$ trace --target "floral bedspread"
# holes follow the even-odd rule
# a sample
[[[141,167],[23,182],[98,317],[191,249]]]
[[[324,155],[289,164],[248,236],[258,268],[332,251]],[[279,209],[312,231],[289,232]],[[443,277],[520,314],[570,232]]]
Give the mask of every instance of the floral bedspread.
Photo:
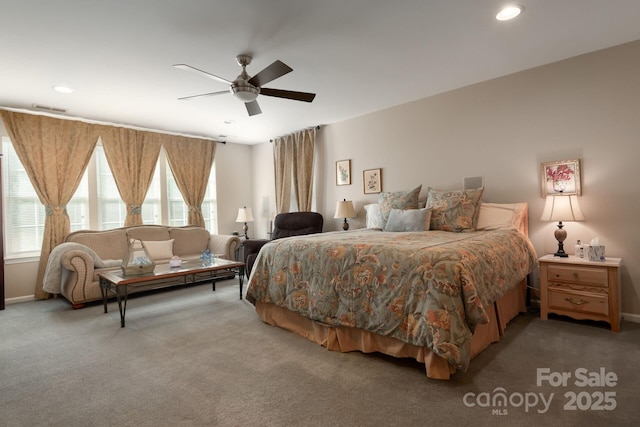
[[[420,346],[425,346],[460,369],[466,369],[470,360],[470,342],[475,326],[489,321],[486,308],[533,270],[537,263],[535,251],[527,237],[515,230],[501,230],[461,233],[438,231],[393,233],[372,229],[333,232],[275,240],[264,246],[253,267],[246,298],[254,304],[258,301],[275,304],[298,313],[307,318],[330,325],[358,328]]]

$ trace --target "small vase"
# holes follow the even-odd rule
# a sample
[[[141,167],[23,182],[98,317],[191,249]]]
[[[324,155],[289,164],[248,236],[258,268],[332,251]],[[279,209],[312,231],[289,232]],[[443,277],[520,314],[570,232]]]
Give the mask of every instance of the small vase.
[[[553,181],[553,188],[555,192],[562,192],[566,189],[566,185],[565,181]]]
[[[202,264],[202,266],[210,266],[212,263],[212,254],[209,249],[207,249],[202,251],[200,259]]]

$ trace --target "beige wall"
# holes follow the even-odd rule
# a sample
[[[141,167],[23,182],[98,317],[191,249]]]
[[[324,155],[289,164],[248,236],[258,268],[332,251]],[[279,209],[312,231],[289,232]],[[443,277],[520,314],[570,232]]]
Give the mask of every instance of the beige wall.
[[[325,230],[338,230],[341,220],[332,219],[336,201],[345,198],[353,200],[361,218],[349,221],[353,227],[364,227],[363,204],[376,202],[376,196],[362,194],[362,169],[382,168],[383,191],[407,190],[421,184],[423,197],[427,186],[445,189],[461,188],[464,176],[484,176],[484,200],[492,202],[528,202],[530,210],[530,235],[539,255],[555,251],[554,224],[539,221],[544,202],[540,194],[540,162],[580,158],[582,162],[583,196],[579,199],[587,221],[566,223],[568,248],[570,252],[576,240],[588,241],[597,236],[605,242],[607,255],[623,258],[622,310],[630,318],[640,319],[640,265],[634,261],[640,257],[640,226],[635,222],[640,205],[640,182],[637,170],[640,153],[640,41],[638,41],[478,84],[324,127],[320,132],[321,153],[318,163],[318,210],[325,216]],[[271,145],[267,143],[252,147],[254,194],[254,204],[273,195]],[[352,186],[335,186],[335,160],[352,159]]]
[[[216,169],[218,220],[218,234],[230,234],[234,231],[242,232],[242,224],[235,222],[239,208],[251,205],[253,192],[252,185],[250,164],[251,158],[251,146],[228,143],[224,145],[219,144],[216,153],[215,163]]]

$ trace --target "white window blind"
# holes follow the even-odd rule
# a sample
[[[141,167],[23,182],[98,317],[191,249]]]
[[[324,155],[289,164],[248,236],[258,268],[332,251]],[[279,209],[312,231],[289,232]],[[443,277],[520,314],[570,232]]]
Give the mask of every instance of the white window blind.
[[[2,136],[3,168],[2,167],[5,243],[5,258],[10,259],[37,257],[40,253],[44,229],[45,211],[8,137]],[[126,214],[126,206],[120,197],[101,145],[97,145],[94,153],[76,192],[67,206],[67,211],[70,218],[71,230],[90,229],[106,230],[123,226]],[[164,224],[174,226],[186,225],[188,210],[177,187],[165,157],[161,154],[149,189],[142,207],[142,215],[144,224]],[[212,169],[204,202],[202,208],[206,228],[213,233],[217,233],[217,214],[215,164]]]

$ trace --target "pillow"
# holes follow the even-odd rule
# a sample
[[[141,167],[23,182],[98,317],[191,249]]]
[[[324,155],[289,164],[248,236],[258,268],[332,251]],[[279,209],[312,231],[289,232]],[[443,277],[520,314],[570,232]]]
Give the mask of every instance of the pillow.
[[[388,219],[385,225],[384,231],[389,232],[400,232],[423,231],[429,230],[431,214],[431,210],[426,208],[422,209],[411,209],[407,210],[393,209],[390,211]]]
[[[526,203],[507,204],[489,203],[481,202],[476,230],[491,230],[507,228],[512,228],[519,229],[526,207]]]
[[[477,224],[481,197],[483,192],[483,188],[466,190],[448,191],[429,189],[427,197],[427,208],[432,208],[430,229],[457,232],[466,232],[475,231]]]
[[[366,228],[377,228],[382,229],[384,225],[381,220],[380,207],[378,204],[368,204],[363,206],[366,212]]]
[[[380,210],[380,215],[382,223],[382,228],[384,228],[391,209],[418,209],[419,195],[422,185],[421,185],[411,190],[407,191],[389,192],[381,192],[378,196],[378,203]]]
[[[150,258],[154,261],[161,260],[167,260],[173,258],[173,247],[174,239],[163,241],[144,241],[143,244],[148,253]]]

